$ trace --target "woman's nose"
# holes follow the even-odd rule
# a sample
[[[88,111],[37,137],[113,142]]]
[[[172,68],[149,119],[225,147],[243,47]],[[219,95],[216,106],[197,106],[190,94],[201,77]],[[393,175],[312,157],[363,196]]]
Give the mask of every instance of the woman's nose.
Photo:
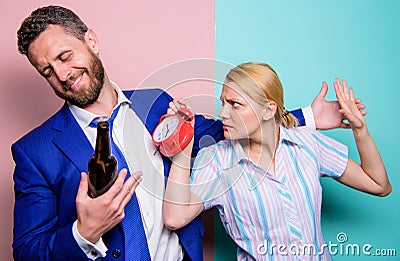
[[[224,105],[223,105],[218,115],[220,118],[224,119],[228,118],[229,114],[229,110],[226,104]]]

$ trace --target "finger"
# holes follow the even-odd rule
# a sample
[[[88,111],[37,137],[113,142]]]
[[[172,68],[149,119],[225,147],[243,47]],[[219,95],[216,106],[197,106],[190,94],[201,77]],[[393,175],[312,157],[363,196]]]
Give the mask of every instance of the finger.
[[[357,109],[361,111],[362,110],[366,108],[366,105],[364,104],[357,104]]]
[[[78,188],[77,197],[78,198],[83,198],[87,196],[88,190],[88,177],[87,173],[83,172],[81,174],[81,178],[80,183]]]
[[[359,98],[355,98],[355,103],[357,104],[361,104],[362,100]]]
[[[351,125],[348,123],[341,122],[339,126],[339,128],[343,128],[347,129],[351,128]]]
[[[338,82],[338,77],[337,79],[334,83],[334,87],[335,93],[339,103],[340,107],[343,108],[344,106],[344,96],[342,87],[340,86],[340,82]]]
[[[349,97],[349,92],[347,83],[345,79],[343,79],[342,82],[344,92],[345,96],[345,97],[348,101]]]
[[[111,199],[113,199],[117,197],[124,184],[124,181],[127,174],[127,169],[125,168],[123,168],[119,173],[117,178],[115,182],[107,192],[100,196],[101,197],[107,197]]]
[[[177,104],[176,100],[172,100],[174,101],[169,102],[169,109],[173,111],[175,114],[178,110],[178,108],[176,102]]]
[[[350,87],[350,100],[353,102],[355,102],[354,93],[354,91],[352,87]]]
[[[316,98],[319,99],[325,99],[326,96],[328,91],[328,86],[326,82],[322,82],[322,86],[319,93],[317,94]]]
[[[186,100],[182,100],[180,104],[187,109],[193,113],[194,111],[193,107],[189,100],[187,98]]]
[[[364,110],[360,110],[361,113],[364,117],[367,113],[368,112]]]
[[[140,184],[141,180],[142,172],[139,171],[135,173],[130,177],[129,178],[125,184],[123,189],[121,191],[119,198],[116,198],[116,199],[121,201],[120,207],[125,207],[126,205],[132,197],[138,185]]]

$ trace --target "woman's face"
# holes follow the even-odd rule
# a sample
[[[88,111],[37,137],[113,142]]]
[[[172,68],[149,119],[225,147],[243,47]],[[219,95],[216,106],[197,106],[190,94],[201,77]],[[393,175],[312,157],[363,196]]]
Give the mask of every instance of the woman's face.
[[[266,112],[267,105],[263,106],[257,103],[253,100],[240,89],[237,84],[231,81],[225,81],[223,87],[220,99],[222,102],[222,108],[218,116],[222,119],[224,134],[225,138],[230,139],[246,139],[244,138],[255,139],[261,137],[261,123]]]

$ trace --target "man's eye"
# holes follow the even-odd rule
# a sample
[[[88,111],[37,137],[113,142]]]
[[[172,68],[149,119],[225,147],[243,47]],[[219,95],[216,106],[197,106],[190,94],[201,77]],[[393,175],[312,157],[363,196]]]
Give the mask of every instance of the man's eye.
[[[60,60],[63,61],[64,61],[68,60],[71,56],[71,54],[70,53],[67,53],[63,54],[61,57],[60,55]]]
[[[53,72],[52,70],[46,70],[46,71],[42,73],[43,77],[48,78],[52,76]]]

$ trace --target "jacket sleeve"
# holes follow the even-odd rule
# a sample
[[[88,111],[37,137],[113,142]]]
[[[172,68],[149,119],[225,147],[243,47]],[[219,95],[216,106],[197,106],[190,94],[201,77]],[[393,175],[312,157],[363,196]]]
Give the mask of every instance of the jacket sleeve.
[[[303,114],[302,109],[295,109],[297,110],[293,110],[289,112],[294,115],[297,119],[299,124],[299,126],[305,126],[306,124],[305,119]]]
[[[195,115],[195,123],[193,153],[192,151],[193,156],[197,155],[198,151],[202,148],[209,146],[218,142],[224,139],[223,129],[221,121],[212,119],[204,118],[206,117],[199,115]]]
[[[14,208],[14,225],[13,254],[14,260],[87,260],[86,256],[80,248],[73,237],[72,230],[72,222],[62,227],[59,226],[59,206],[57,197],[45,177],[34,164],[31,159],[20,146],[14,144],[12,147],[12,152],[15,163],[14,178],[15,203]]]

